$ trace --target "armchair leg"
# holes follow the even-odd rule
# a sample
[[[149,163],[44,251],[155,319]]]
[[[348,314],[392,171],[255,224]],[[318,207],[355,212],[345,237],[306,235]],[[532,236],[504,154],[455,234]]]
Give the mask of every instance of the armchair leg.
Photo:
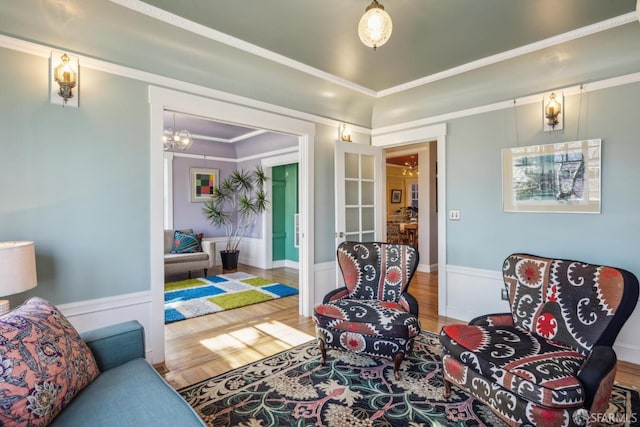
[[[204,270],[204,276],[206,277],[208,274],[208,270],[206,267]]]
[[[191,279],[192,277],[191,271],[189,271],[188,274],[188,279]]]
[[[443,396],[446,400],[447,399],[450,397],[451,393],[451,383],[444,377],[444,373],[443,371],[443,375],[444,389]]]
[[[400,379],[400,375],[399,370],[402,360],[403,362],[404,355],[403,353],[399,353],[395,356],[394,361],[394,365],[393,370],[395,379],[398,380]]]
[[[319,338],[318,339],[318,344],[321,354],[321,365],[325,365],[326,363],[327,358],[326,347],[323,339]]]

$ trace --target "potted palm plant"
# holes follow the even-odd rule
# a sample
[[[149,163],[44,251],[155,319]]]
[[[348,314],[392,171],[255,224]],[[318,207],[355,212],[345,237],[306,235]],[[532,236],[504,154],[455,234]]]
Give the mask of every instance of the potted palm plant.
[[[223,266],[224,270],[236,270],[239,256],[239,244],[249,230],[249,227],[255,223],[257,215],[265,211],[268,203],[264,189],[264,184],[268,179],[263,169],[259,165],[252,171],[236,170],[225,179],[215,188],[211,197],[204,205],[203,212],[213,226],[225,228],[226,238],[226,244],[225,249],[220,251]]]

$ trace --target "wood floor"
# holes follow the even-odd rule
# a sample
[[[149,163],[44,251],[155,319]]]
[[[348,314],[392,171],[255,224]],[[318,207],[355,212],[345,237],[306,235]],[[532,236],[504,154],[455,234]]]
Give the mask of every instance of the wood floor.
[[[178,389],[274,354],[315,338],[313,319],[298,315],[298,296],[291,296],[228,311],[172,323],[165,326],[165,364],[156,367],[173,387]],[[409,288],[410,292],[418,301],[420,309],[419,319],[424,330],[438,333],[444,324],[460,323],[459,320],[437,316],[437,273],[417,273],[414,277]],[[293,286],[298,286],[298,270],[286,268],[263,270],[240,264],[239,270]],[[640,366],[625,362],[619,362],[616,380],[622,385],[640,387]],[[216,267],[208,274],[222,274],[221,267]]]

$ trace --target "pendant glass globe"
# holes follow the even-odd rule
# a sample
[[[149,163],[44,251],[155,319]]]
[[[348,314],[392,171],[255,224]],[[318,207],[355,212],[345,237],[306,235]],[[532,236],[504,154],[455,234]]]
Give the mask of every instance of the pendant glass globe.
[[[390,38],[392,31],[392,22],[390,16],[376,0],[374,0],[367,8],[358,25],[358,33],[361,40],[366,46],[374,48],[374,50],[378,47],[384,45]]]
[[[171,128],[169,128],[164,130],[163,135],[163,140],[164,150],[171,151],[184,151],[191,147],[193,143],[192,137],[188,131],[184,130],[179,130],[175,131]]]

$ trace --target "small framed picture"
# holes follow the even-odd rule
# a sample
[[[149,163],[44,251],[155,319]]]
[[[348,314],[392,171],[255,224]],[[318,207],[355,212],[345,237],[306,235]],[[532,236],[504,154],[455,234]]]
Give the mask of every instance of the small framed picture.
[[[190,200],[193,203],[202,202],[206,202],[211,196],[215,187],[218,185],[219,177],[219,169],[191,168],[190,173],[191,177],[190,181],[191,185]]]
[[[401,203],[402,195],[402,190],[398,189],[392,189],[391,192],[391,203]]]

